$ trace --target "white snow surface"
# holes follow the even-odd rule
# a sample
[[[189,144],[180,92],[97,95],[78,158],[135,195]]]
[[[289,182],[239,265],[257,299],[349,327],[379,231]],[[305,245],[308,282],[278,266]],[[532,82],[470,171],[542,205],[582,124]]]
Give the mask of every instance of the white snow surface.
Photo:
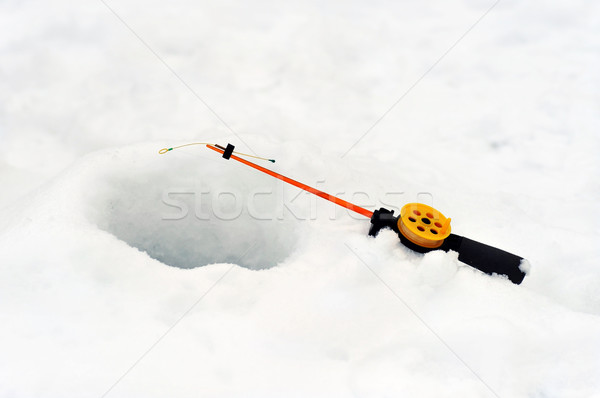
[[[9,0],[0,5],[0,397],[600,397],[600,3],[596,1],[450,1],[296,2],[254,1],[71,1]],[[457,261],[456,253],[432,252],[422,256],[402,246],[391,230],[369,239],[369,221],[199,146],[158,154],[160,148],[200,141],[234,144],[241,151],[275,158],[277,162],[260,164],[373,210],[381,206],[397,209],[407,202],[424,201],[452,218],[452,231],[526,257],[531,271],[519,287],[499,276],[487,276]]]

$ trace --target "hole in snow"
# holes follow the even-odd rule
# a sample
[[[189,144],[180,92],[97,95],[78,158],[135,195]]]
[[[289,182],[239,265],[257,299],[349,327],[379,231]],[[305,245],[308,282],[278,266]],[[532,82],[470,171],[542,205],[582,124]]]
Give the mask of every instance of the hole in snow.
[[[182,268],[193,268],[215,263],[234,263],[250,269],[263,269],[273,267],[286,258],[295,250],[297,224],[296,219],[277,211],[278,198],[275,182],[261,175],[234,168],[227,164],[205,161],[182,162],[182,160],[161,163],[160,168],[150,171],[145,168],[127,170],[124,175],[107,176],[105,180],[97,183],[98,189],[91,200],[91,218],[102,229],[167,265]],[[202,170],[198,170],[199,163],[205,163]]]

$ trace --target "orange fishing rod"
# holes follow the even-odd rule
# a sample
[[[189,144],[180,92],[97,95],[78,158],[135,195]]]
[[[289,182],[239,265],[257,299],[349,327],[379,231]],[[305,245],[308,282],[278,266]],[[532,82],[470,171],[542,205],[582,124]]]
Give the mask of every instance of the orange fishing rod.
[[[219,153],[226,159],[233,159],[255,169],[364,216],[370,219],[369,235],[375,237],[381,229],[390,229],[397,233],[400,242],[409,248],[417,252],[426,253],[433,250],[454,251],[458,253],[458,260],[490,275],[497,274],[507,276],[513,283],[518,284],[522,282],[529,269],[529,263],[521,257],[491,246],[451,233],[450,218],[446,218],[442,213],[430,206],[419,203],[408,203],[403,206],[399,215],[394,215],[394,211],[383,208],[378,209],[373,212],[263,167],[242,158],[233,154],[274,162],[275,160],[234,151],[234,146],[230,144],[225,147],[214,144],[196,142],[159,150],[159,154],[164,154],[175,149],[192,145],[205,145],[210,149]]]
[[[237,156],[233,155],[233,146],[225,148],[219,145],[206,144],[207,147],[221,154],[227,159],[233,159],[253,168],[301,189],[311,193],[362,215],[370,219],[374,213],[361,207],[307,185],[295,180],[260,166]]]

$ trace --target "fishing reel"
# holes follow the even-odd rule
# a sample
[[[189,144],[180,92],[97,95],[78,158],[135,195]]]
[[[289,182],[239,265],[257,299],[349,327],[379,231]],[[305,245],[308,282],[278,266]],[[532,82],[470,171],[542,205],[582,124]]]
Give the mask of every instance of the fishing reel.
[[[369,235],[375,237],[381,229],[388,228],[396,232],[401,242],[407,247],[419,253],[426,253],[433,250],[454,251],[458,252],[458,260],[485,273],[505,275],[515,284],[520,284],[526,275],[528,264],[523,258],[494,247],[451,233],[451,219],[445,217],[442,213],[430,206],[419,203],[410,203],[403,206],[398,216],[394,216],[394,211],[383,208],[374,211],[371,220]]]
[[[164,154],[178,148],[194,145],[204,145],[208,148],[222,155],[223,159],[232,159],[331,202],[369,218],[371,223],[369,235],[375,237],[382,228],[389,228],[396,232],[401,242],[410,249],[420,253],[426,253],[433,250],[456,251],[458,255],[458,260],[490,275],[494,274],[505,275],[515,284],[521,284],[527,272],[528,264],[523,258],[494,247],[451,233],[450,218],[446,218],[442,213],[427,205],[418,203],[410,203],[401,208],[400,215],[394,217],[394,211],[382,208],[373,212],[369,210],[265,168],[245,159],[239,156],[250,157],[275,163],[275,159],[269,159],[234,151],[234,146],[229,143],[226,147],[215,144],[205,143],[192,143],[159,150],[159,154]]]

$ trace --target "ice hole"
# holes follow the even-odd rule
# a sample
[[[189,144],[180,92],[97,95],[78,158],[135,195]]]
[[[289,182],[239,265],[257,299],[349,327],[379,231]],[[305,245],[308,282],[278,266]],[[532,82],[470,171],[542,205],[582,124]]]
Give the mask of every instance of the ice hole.
[[[189,169],[178,167],[153,172],[132,170],[129,175],[107,177],[98,187],[91,200],[91,217],[100,228],[167,265],[188,269],[215,263],[234,263],[250,269],[263,269],[273,267],[289,256],[295,249],[297,220],[278,214],[277,207],[278,196],[273,181],[260,175],[254,175],[235,170],[228,169],[224,166],[215,170],[209,169],[191,176]]]

